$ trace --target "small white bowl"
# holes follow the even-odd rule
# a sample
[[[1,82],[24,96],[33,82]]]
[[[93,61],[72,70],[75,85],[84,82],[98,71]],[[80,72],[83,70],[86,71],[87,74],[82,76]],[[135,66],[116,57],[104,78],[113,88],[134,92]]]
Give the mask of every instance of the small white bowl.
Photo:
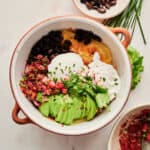
[[[108,150],[120,150],[119,135],[120,129],[122,124],[124,124],[124,123],[128,121],[126,120],[132,119],[132,116],[134,119],[135,115],[139,114],[142,110],[146,109],[150,109],[150,104],[146,105],[144,105],[136,107],[130,110],[124,115],[119,118],[115,124],[112,130],[108,143]],[[147,145],[146,150],[149,150],[150,149],[150,145]]]
[[[102,20],[107,19],[114,17],[118,15],[126,8],[127,8],[128,4],[129,4],[130,0],[117,0],[117,4],[114,6],[113,6],[109,9],[107,9],[106,13],[100,13],[96,10],[92,9],[89,10],[86,6],[86,5],[81,3],[80,0],[73,0],[77,8],[83,13],[88,16],[93,18]]]

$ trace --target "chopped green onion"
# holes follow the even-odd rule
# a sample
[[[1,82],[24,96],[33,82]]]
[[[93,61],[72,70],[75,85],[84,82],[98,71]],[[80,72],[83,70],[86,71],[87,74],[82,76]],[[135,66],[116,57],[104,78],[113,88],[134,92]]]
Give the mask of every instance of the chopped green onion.
[[[141,23],[140,18],[143,2],[143,0],[131,0],[128,7],[119,15],[115,17],[108,20],[104,21],[104,24],[109,26],[116,27],[123,27],[127,29],[131,29],[132,36],[131,36],[132,38],[135,30],[136,25],[137,23],[140,29],[141,35],[143,39],[144,44],[148,43],[146,41],[146,40],[143,30]]]

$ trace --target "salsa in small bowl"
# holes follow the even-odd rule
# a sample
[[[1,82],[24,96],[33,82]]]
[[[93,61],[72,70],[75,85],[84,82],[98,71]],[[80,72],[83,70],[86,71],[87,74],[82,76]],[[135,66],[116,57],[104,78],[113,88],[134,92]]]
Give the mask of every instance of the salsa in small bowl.
[[[113,129],[108,143],[108,150],[117,150],[115,149],[122,150],[148,150],[150,147],[150,105],[143,105],[145,106],[140,106],[133,109],[132,109],[119,119]]]

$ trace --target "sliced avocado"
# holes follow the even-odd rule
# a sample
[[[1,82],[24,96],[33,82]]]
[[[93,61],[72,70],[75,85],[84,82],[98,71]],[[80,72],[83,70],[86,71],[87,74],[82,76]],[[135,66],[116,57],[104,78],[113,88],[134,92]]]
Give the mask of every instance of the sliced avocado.
[[[67,103],[73,103],[73,99],[68,95],[65,95],[63,98],[66,104]]]
[[[66,111],[65,108],[65,104],[64,102],[61,106],[61,107],[56,118],[55,119],[56,121],[62,123],[63,116],[65,111]]]
[[[91,108],[90,101],[88,97],[87,95],[86,107],[87,114],[87,116]]]
[[[96,113],[97,107],[96,109],[96,105],[93,99],[91,99],[88,95],[87,100],[88,101],[89,101],[90,108],[87,116],[87,120],[89,120],[93,119]]]
[[[55,113],[54,111],[54,114],[56,118],[58,114],[61,107],[64,102],[63,100],[64,96],[60,95],[58,96],[60,97],[56,96],[55,95],[54,106],[55,104],[54,109]]]
[[[46,102],[42,104],[39,108],[39,110],[43,115],[48,117],[50,112],[49,109],[49,102]]]
[[[87,115],[86,104],[87,102],[85,100],[82,104],[81,109],[81,118],[85,118]]]
[[[72,97],[72,99],[73,103],[67,103],[66,112],[67,113],[63,115],[65,115],[63,119],[63,123],[66,124],[70,124],[74,121],[73,120],[79,119],[81,116],[81,111],[80,107],[81,105],[81,101],[76,97]]]
[[[78,119],[81,118],[81,110],[82,112],[81,108],[82,104],[79,98],[78,97],[74,97],[73,100],[74,104],[73,102],[72,111],[71,109],[73,116],[74,119]]]
[[[49,98],[50,112],[51,116],[56,117],[57,116],[63,102],[62,100],[62,96],[60,95],[56,95],[58,96],[53,96]]]
[[[53,117],[55,117],[55,105],[54,100],[50,100],[52,101],[49,101],[49,107],[50,115]]]
[[[74,119],[74,107],[72,107],[67,111],[67,115],[66,122],[65,122],[67,125],[72,124],[72,123]]]
[[[64,111],[62,113],[62,117],[60,121],[61,123],[66,124],[66,122],[68,115],[68,111],[67,106],[65,106]]]
[[[108,103],[109,105],[110,99],[110,95],[109,97],[108,93],[98,93],[96,96],[96,102],[99,108],[103,108],[107,107]]]

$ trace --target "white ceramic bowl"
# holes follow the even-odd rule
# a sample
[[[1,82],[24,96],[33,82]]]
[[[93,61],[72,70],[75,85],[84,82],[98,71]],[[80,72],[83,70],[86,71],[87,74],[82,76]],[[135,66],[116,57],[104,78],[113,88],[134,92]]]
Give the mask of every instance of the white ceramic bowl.
[[[59,17],[48,19],[36,25],[29,30],[21,39],[17,45],[15,49],[11,60],[10,69],[10,83],[12,92],[15,99],[17,103],[14,108],[12,115],[13,119],[18,123],[24,124],[31,122],[49,131],[61,134],[68,135],[77,135],[86,134],[90,132],[94,131],[105,126],[113,120],[120,112],[123,108],[127,100],[129,94],[131,82],[131,69],[127,53],[125,49],[122,44],[114,34],[106,27],[93,20],[75,16],[68,16],[64,17]],[[106,45],[111,48],[111,52],[113,57],[113,60],[117,67],[121,80],[121,87],[117,98],[110,106],[111,111],[109,112],[105,111],[101,114],[91,121],[87,121],[79,124],[68,126],[62,126],[62,125],[42,116],[40,112],[29,102],[21,91],[19,86],[19,82],[22,77],[22,73],[24,69],[28,55],[34,43],[39,40],[42,36],[46,34],[52,30],[64,29],[65,28],[79,28],[91,31],[100,36]],[[121,32],[125,34],[125,39],[124,43],[127,47],[129,40],[129,34],[126,30],[122,29],[113,29],[114,32]],[[28,118],[21,119],[17,116],[20,108]]]
[[[115,124],[115,125],[112,130],[109,140],[108,145],[108,150],[120,150],[119,138],[119,134],[122,123],[123,125],[126,121],[127,123],[127,121],[130,117],[131,120],[133,116],[134,118],[134,116],[139,114],[142,110],[146,109],[150,109],[150,105],[141,105],[143,106],[139,106],[134,108],[130,110],[124,115],[123,115],[119,118]],[[150,145],[149,144],[145,150],[149,150],[150,149]]]
[[[79,1],[81,0],[73,0],[74,2],[74,3],[79,10],[84,14],[88,16],[93,18],[102,20],[107,19],[114,17],[118,15],[126,8],[127,8],[128,4],[129,4],[130,0],[117,0],[117,4],[109,9],[107,9],[106,13],[102,13],[104,14],[97,12],[99,11],[93,10],[95,9],[90,9],[90,10],[86,7],[87,6]]]

